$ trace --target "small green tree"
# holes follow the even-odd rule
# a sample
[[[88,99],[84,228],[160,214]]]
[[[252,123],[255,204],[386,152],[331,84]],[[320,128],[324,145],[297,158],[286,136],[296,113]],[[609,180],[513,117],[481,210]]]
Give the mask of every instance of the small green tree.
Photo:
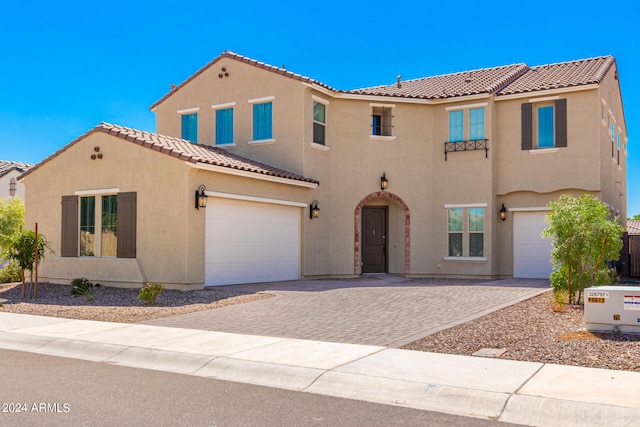
[[[563,195],[556,201],[548,204],[552,211],[547,215],[549,227],[542,232],[543,237],[553,239],[552,261],[555,269],[550,278],[553,291],[557,295],[565,290],[568,294],[570,305],[576,293],[589,286],[611,284],[614,276],[607,265],[607,261],[619,260],[619,254],[623,244],[621,237],[624,229],[618,224],[618,217],[611,220],[608,208],[604,203],[590,194],[586,193],[577,198],[569,195]]]
[[[33,274],[36,256],[36,234],[34,230],[22,230],[14,234],[9,242],[7,251],[9,258],[17,263],[21,270],[28,270],[30,273],[30,285],[33,285]],[[37,239],[37,254],[39,262],[44,259],[45,253],[45,249],[49,247],[47,240],[42,234],[38,234]],[[24,279],[23,281],[23,297],[24,295]]]
[[[640,214],[637,214],[635,215],[628,219],[631,220],[640,220]]]
[[[24,204],[22,200],[18,198],[7,197],[0,199],[0,256],[4,259],[8,259],[7,249],[13,235],[20,231],[21,226],[23,226],[24,210]]]

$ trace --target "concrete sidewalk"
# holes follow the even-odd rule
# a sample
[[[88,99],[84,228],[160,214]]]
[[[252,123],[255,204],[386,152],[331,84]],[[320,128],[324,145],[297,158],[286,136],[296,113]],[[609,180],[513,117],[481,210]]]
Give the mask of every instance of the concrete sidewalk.
[[[220,379],[332,396],[496,420],[526,425],[551,426],[614,426],[637,425],[640,421],[640,373],[411,351],[375,346],[270,337],[137,324],[126,324],[65,319],[7,313],[0,313],[0,348]]]

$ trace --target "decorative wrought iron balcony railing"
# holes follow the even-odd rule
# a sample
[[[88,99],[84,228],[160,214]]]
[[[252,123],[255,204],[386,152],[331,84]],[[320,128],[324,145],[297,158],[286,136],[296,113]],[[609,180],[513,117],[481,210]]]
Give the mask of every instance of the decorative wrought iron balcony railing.
[[[477,140],[464,141],[450,142],[445,142],[444,146],[445,162],[447,159],[447,153],[453,152],[464,151],[485,150],[485,158],[488,158],[488,139],[481,139]]]

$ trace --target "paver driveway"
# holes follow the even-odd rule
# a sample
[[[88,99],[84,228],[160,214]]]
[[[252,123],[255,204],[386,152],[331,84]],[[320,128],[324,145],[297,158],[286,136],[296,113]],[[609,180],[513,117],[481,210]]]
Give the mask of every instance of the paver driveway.
[[[341,280],[316,280],[240,285],[232,285],[246,292],[267,292],[276,297],[253,302],[144,322],[145,324],[302,339],[398,347],[452,326],[463,323],[537,295],[550,289],[549,280],[508,279],[484,282],[467,280],[441,279],[410,279],[397,276],[384,275]]]

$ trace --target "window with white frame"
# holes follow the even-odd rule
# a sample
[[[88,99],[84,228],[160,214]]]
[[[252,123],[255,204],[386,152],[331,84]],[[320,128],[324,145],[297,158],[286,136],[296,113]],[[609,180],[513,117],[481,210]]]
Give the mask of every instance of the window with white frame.
[[[224,104],[212,105],[212,109],[215,109],[215,145],[229,145],[234,144],[234,108],[237,103],[234,102]]]
[[[313,142],[317,144],[326,145],[326,104],[313,100]]]
[[[462,105],[447,107],[449,122],[449,137],[448,142],[462,142],[466,140],[476,141],[485,139],[485,109],[486,103],[479,103],[481,104]]]
[[[372,108],[371,123],[371,135],[376,136],[384,136],[388,137],[393,136],[393,114],[392,112],[394,105],[378,104],[369,104]]]
[[[551,98],[543,98],[533,99],[529,102],[521,105],[522,123],[522,150],[544,149],[567,146],[567,100],[555,97]]]
[[[198,139],[198,112],[193,112],[195,113],[182,114],[182,131],[181,135],[182,139],[197,143]]]
[[[484,258],[484,232],[485,210],[484,205],[482,207],[478,206],[448,206],[448,257],[461,258]]]
[[[80,236],[79,255],[83,257],[91,257],[95,256],[110,257],[115,257],[117,254],[117,195],[104,195],[100,196],[86,196],[80,197]]]
[[[272,142],[273,134],[273,104],[274,96],[251,99],[248,102],[253,105],[253,141],[267,141]]]

